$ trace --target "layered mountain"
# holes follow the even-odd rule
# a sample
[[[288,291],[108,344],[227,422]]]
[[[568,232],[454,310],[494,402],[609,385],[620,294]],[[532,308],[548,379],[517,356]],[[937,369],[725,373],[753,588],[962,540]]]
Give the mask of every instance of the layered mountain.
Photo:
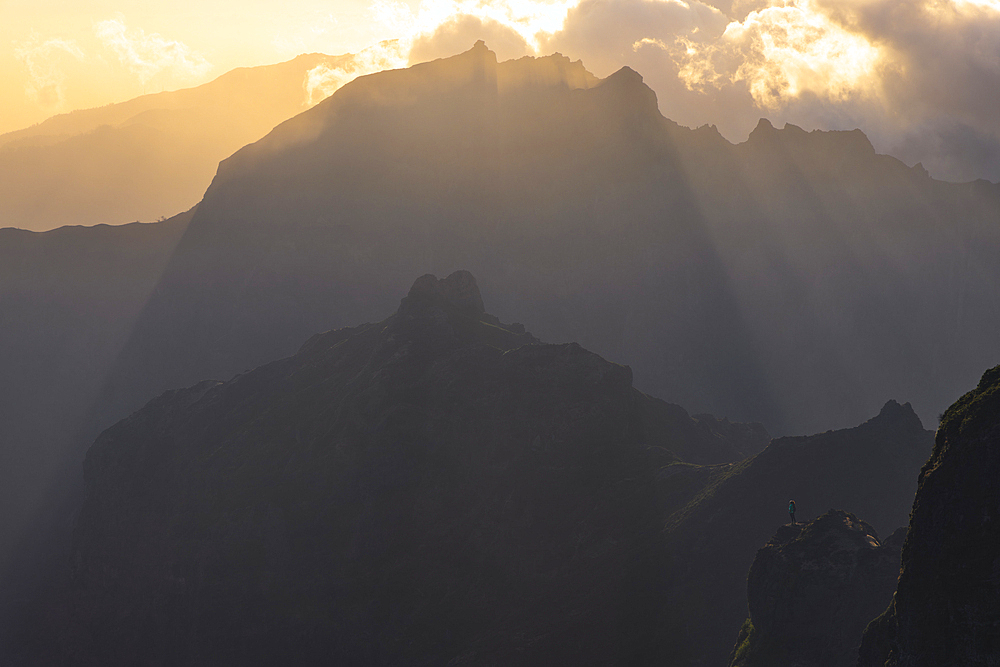
[[[193,207],[201,199],[215,172],[218,162],[250,142],[258,140],[279,123],[309,108],[315,92],[308,89],[308,73],[319,68],[350,70],[353,57],[310,54],[281,64],[233,70],[206,84],[193,88],[147,95],[120,103],[59,115],[26,129],[0,135],[0,226],[43,231],[66,225],[106,223],[117,224],[168,217]]]
[[[67,654],[86,664],[644,664],[654,656],[666,569],[663,518],[671,503],[657,477],[664,466],[680,460],[734,460],[767,442],[761,428],[698,417],[632,389],[631,371],[572,344],[541,344],[518,324],[508,325],[485,313],[477,284],[468,272],[458,272],[440,280],[428,274],[416,281],[394,315],[380,322],[313,336],[296,354],[224,382],[208,381],[164,394],[99,436],[85,459],[87,497],[75,530],[73,612],[60,631]]]
[[[881,612],[892,597],[899,572],[900,554],[906,529],[900,527],[882,543],[872,527],[852,514],[832,509],[809,523],[783,525],[757,554],[748,574],[747,593],[749,616],[740,633],[730,663],[731,667],[773,667],[797,665],[803,667],[855,667],[862,634],[870,619]]]
[[[745,461],[725,466],[705,467],[671,466],[679,486],[686,475],[697,489],[690,501],[670,516],[666,523],[669,557],[675,572],[666,595],[673,601],[662,624],[668,654],[680,657],[674,664],[725,664],[747,614],[747,576],[761,547],[788,518],[786,510],[790,499],[797,503],[797,520],[809,520],[832,508],[843,508],[854,515],[870,517],[870,525],[886,536],[907,522],[919,471],[931,451],[934,434],[925,430],[909,405],[889,401],[877,416],[854,428],[801,437],[786,437],[773,440],[763,452]],[[859,634],[869,619],[862,619]]]
[[[560,55],[499,63],[482,43],[462,55],[360,78],[223,162],[108,386],[107,415],[119,417],[167,387],[188,385],[205,376],[226,377],[292,351],[311,332],[372,319],[386,311],[413,275],[469,267],[494,291],[489,297],[500,316],[523,318],[543,340],[572,340],[635,367],[637,387],[696,410],[765,423],[774,433],[802,433],[858,424],[892,396],[907,397],[925,419],[934,417],[994,354],[992,333],[1000,323],[1000,305],[989,285],[1000,279],[1000,193],[994,184],[944,184],[875,151],[862,133],[775,129],[764,121],[744,144],[733,146],[711,128],[684,129],[660,116],[653,92],[627,67],[600,82]]]
[[[953,665],[1000,665],[1000,483],[1000,366],[984,373],[977,387],[957,400],[942,416],[931,458],[922,469],[902,555],[902,567],[894,596],[886,611],[866,628],[859,665],[863,667]]]

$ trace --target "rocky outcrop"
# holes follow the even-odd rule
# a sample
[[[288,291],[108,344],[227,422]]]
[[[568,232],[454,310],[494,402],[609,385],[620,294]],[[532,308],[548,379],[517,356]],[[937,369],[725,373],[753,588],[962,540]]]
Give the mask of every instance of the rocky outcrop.
[[[796,500],[798,521],[808,521],[830,507],[848,508],[884,535],[906,523],[921,466],[931,450],[934,435],[925,429],[909,405],[889,400],[878,415],[858,427],[809,436],[774,439],[763,452],[746,461],[709,470],[694,498],[671,516],[667,523],[671,563],[678,564],[669,594],[674,603],[669,611],[675,615],[663,621],[663,639],[670,644],[670,654],[694,654],[689,664],[725,664],[735,638],[747,616],[746,578],[760,547],[774,534],[775,526],[788,521],[786,510],[790,498]]]
[[[315,336],[295,355],[224,382],[206,382],[161,396],[99,437],[85,460],[88,495],[76,528],[74,613],[66,649],[73,660],[98,664],[641,664],[650,661],[664,578],[663,505],[656,477],[662,466],[678,461],[675,452],[717,448],[726,436],[680,410],[632,389],[632,371],[574,345],[543,345],[522,329],[483,313],[478,286],[469,272],[457,272],[442,280],[428,275],[418,279],[392,318]]]
[[[922,469],[902,557],[902,567],[896,592],[888,609],[867,628],[861,650],[860,667],[1000,666],[1000,478],[1000,366],[986,372],[976,388],[962,397],[943,414],[931,458]]]
[[[741,631],[730,663],[732,667],[850,667],[856,664],[858,646],[867,622],[882,610],[891,598],[897,580],[904,529],[898,529],[882,544],[872,527],[852,514],[838,510],[831,511],[805,524],[787,524],[758,552],[748,574],[747,589],[749,616]]]

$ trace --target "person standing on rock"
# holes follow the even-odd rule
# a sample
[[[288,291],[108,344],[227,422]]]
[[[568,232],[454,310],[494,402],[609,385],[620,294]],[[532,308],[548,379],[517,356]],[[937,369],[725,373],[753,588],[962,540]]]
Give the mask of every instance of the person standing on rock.
[[[796,524],[795,515],[795,504],[794,500],[789,500],[788,511],[793,525]]]

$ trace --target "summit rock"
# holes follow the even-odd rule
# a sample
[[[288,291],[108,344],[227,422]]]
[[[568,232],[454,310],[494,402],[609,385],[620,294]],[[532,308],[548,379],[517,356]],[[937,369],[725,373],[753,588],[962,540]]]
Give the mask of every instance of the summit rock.
[[[750,569],[747,582],[749,617],[741,631],[730,663],[732,667],[773,667],[779,665],[797,665],[803,667],[853,667],[857,661],[858,648],[865,625],[891,601],[899,571],[900,553],[905,529],[898,529],[883,543],[870,525],[847,512],[832,509],[808,523],[781,526],[772,539],[758,552]]]

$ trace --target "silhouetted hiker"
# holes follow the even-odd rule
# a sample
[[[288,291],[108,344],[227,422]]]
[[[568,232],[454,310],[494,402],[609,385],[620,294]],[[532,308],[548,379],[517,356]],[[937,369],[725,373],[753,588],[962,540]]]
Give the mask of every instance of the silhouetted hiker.
[[[795,515],[795,502],[792,500],[789,501],[788,511],[791,518],[792,524],[796,524]]]

